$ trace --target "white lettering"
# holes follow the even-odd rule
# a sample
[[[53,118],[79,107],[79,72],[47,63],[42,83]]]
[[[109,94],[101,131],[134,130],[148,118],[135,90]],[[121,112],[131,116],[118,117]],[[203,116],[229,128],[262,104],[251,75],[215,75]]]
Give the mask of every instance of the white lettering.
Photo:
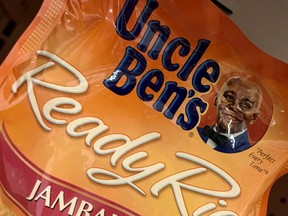
[[[40,198],[44,200],[45,200],[45,205],[46,207],[50,207],[51,190],[51,186],[48,186],[40,193],[39,194],[36,198],[35,196],[35,201],[39,200]]]
[[[90,215],[89,211],[90,213],[93,209],[93,205],[90,203],[83,200],[82,201],[78,210],[76,214],[76,216],[82,216],[82,214],[83,212],[85,216],[89,216]]]
[[[32,76],[46,69],[55,65],[55,63],[51,62],[49,62],[35,69],[28,72],[23,75],[13,84],[12,88],[12,92],[15,94],[16,94],[19,87],[26,81],[27,81],[27,92],[29,101],[36,118],[41,126],[46,130],[51,130],[44,122],[41,116],[37,102],[33,87],[33,81],[35,80]]]
[[[82,73],[75,68],[67,62],[56,55],[48,51],[42,50],[38,50],[36,54],[44,56],[50,59],[64,68],[75,76],[79,82],[80,83],[76,86],[65,86],[54,84],[48,83],[41,80],[34,79],[34,83],[47,88],[62,92],[71,93],[78,93],[76,94],[82,93],[87,91],[88,87],[88,83],[86,79],[82,74]]]
[[[52,123],[57,124],[66,124],[68,120],[64,120],[56,119],[51,116],[51,112],[54,111],[55,111],[66,114],[75,114],[79,113],[82,109],[82,108],[81,104],[77,101],[71,98],[63,97],[58,97],[48,101],[44,106],[43,109],[43,114],[46,119]],[[74,107],[72,108],[64,108],[58,107],[62,105],[71,105]]]
[[[65,192],[61,191],[60,192],[56,198],[54,202],[51,206],[52,209],[54,209],[58,202],[59,204],[59,211],[61,212],[65,210],[68,206],[70,206],[69,210],[68,215],[73,215],[74,213],[74,212],[78,199],[77,197],[72,198],[70,201],[65,204],[64,197],[64,193]]]
[[[77,208],[77,205],[79,198],[75,196],[67,202],[65,202],[65,192],[63,191],[58,192],[56,188],[53,191],[53,187],[49,185],[45,187],[43,185],[41,189],[42,182],[39,180],[37,180],[33,187],[33,188],[30,194],[26,199],[30,201],[38,201],[41,199],[45,201],[45,205],[46,207],[51,209],[56,210],[57,204],[59,207],[59,212],[63,212],[66,208],[68,212],[69,213],[66,212],[67,215],[72,216],[72,215],[79,216],[84,216],[82,215],[88,216],[93,215],[92,214],[96,216],[105,216],[105,210],[103,207],[100,211],[98,204],[96,204],[98,209],[96,209],[94,213],[94,207],[91,203],[84,200],[81,200],[81,202]],[[52,195],[56,196],[55,200],[51,199],[51,195]],[[116,216],[118,215],[113,213],[112,216]],[[70,197],[71,195],[72,194],[67,195]],[[38,195],[36,196],[37,191]],[[56,193],[58,193],[57,197]]]
[[[131,154],[125,158],[124,155],[136,148],[142,145],[160,138],[162,134],[155,132],[147,133],[133,140],[127,136],[119,133],[111,134],[102,137],[92,143],[95,138],[110,128],[101,120],[95,117],[81,117],[69,123],[66,119],[58,119],[52,116],[53,112],[73,115],[81,112],[82,106],[78,101],[72,98],[64,97],[60,97],[54,98],[46,102],[43,107],[41,114],[34,91],[34,84],[48,89],[71,94],[77,94],[86,92],[88,88],[88,83],[84,76],[75,68],[59,57],[47,51],[39,50],[36,54],[46,57],[51,61],[25,73],[13,84],[12,90],[15,95],[19,89],[26,81],[27,85],[27,93],[30,104],[36,118],[41,127],[46,130],[51,130],[43,120],[42,115],[48,122],[59,125],[62,124],[67,124],[66,131],[69,136],[74,137],[85,136],[85,144],[90,147],[93,143],[93,151],[98,155],[104,155],[111,154],[110,163],[115,167],[120,159],[123,158],[122,165],[123,169],[134,174],[127,176],[122,176],[107,170],[99,168],[92,168],[88,169],[87,174],[88,178],[97,183],[105,185],[128,185],[143,195],[147,193],[134,183],[150,176],[165,168],[165,164],[160,162],[150,165],[138,167],[133,167],[132,165],[142,159],[148,157],[148,153],[141,151]],[[233,198],[239,196],[240,192],[240,188],[236,181],[227,173],[218,167],[198,157],[185,153],[179,152],[175,154],[179,158],[190,161],[198,165],[198,167],[180,172],[167,177],[154,184],[151,188],[152,195],[159,196],[160,191],[169,186],[171,186],[176,202],[176,204],[182,216],[188,216],[183,194],[184,190],[208,196],[220,198]],[[78,82],[77,86],[66,86],[54,84],[37,79],[34,76],[45,70],[55,66],[59,65],[74,75]],[[227,191],[222,189],[218,190],[213,190],[183,183],[182,180],[208,171],[211,171],[221,177],[224,181],[230,185],[231,189]],[[51,186],[48,186],[36,196],[41,185],[41,181],[37,180],[30,194],[26,199],[30,201],[35,200],[44,199],[46,207],[50,207],[51,190]],[[64,194],[61,190],[50,208],[54,208],[59,203],[60,213],[69,207],[68,215],[73,215],[78,201],[78,197],[75,197],[65,204]],[[83,214],[87,216],[93,211],[93,207],[91,203],[82,200],[80,206],[76,212],[76,216],[80,216]],[[217,208],[216,203],[207,203],[193,211],[193,216],[199,216]],[[209,216],[237,216],[237,214],[231,211],[216,211]],[[273,162],[269,154],[258,152],[263,158]],[[105,216],[105,209],[101,209],[95,216]],[[229,204],[224,200],[219,200],[218,204],[225,207]],[[112,142],[116,142],[118,145],[113,147]],[[98,176],[107,176],[106,180]],[[89,124],[97,124],[91,128]],[[253,159],[258,160],[257,158],[250,155]],[[118,216],[114,213],[113,216]]]
[[[85,92],[88,88],[88,83],[84,76],[75,68],[69,64],[59,57],[47,51],[39,50],[36,54],[44,56],[55,62],[48,62],[32,70],[27,72],[18,79],[12,86],[12,93],[16,94],[21,85],[26,81],[27,85],[27,92],[29,101],[36,118],[41,126],[46,130],[51,130],[51,128],[46,125],[43,120],[37,102],[33,87],[33,83],[43,87],[57,91],[69,93],[81,93]],[[33,76],[55,65],[55,63],[59,64],[61,66],[66,69],[70,72],[78,79],[79,83],[77,86],[64,86],[51,83],[36,79]]]
[[[114,167],[115,166],[118,160],[125,154],[129,151],[141,145],[159,138],[161,136],[159,133],[153,132],[152,133],[146,134],[132,141],[129,137],[121,134],[116,134],[108,135],[104,137],[97,140],[93,146],[95,153],[103,155],[104,154],[108,154],[113,153],[112,157],[111,158],[111,163]],[[114,141],[122,141],[126,142],[123,145],[108,149],[102,149],[102,147],[108,143],[112,142],[116,142]]]
[[[151,192],[154,196],[158,196],[160,191],[167,186],[171,185],[177,205],[179,210],[183,216],[188,216],[187,209],[186,210],[184,199],[182,193],[182,189],[184,189],[205,195],[216,197],[225,198],[233,198],[239,196],[240,192],[240,188],[237,182],[230,176],[225,172],[216,166],[202,159],[187,153],[178,152],[176,153],[177,157],[185,159],[201,165],[206,168],[197,168],[181,172],[168,177],[158,182],[151,187]],[[180,181],[188,177],[196,175],[207,171],[207,168],[223,178],[232,188],[228,191],[219,190],[219,191],[202,188],[182,183]]]
[[[216,208],[218,206],[214,203],[209,203],[205,204],[204,206],[202,206],[196,210],[194,212],[192,216],[201,216],[201,214],[205,213],[212,210]]]
[[[94,117],[82,117],[84,118],[80,118],[73,121],[68,124],[66,130],[67,134],[73,137],[78,137],[86,135],[85,142],[87,146],[90,146],[93,139],[100,134],[107,130],[108,130],[108,126],[103,123],[104,122],[99,119]],[[91,124],[92,123],[97,124],[97,126],[91,129],[86,130],[82,131],[76,131],[78,127],[83,126],[87,124]]]
[[[105,209],[101,209],[95,216],[105,216]]]
[[[39,180],[37,180],[32,190],[30,195],[27,197],[25,198],[30,201],[35,197],[35,196],[41,184],[41,181]]]
[[[133,172],[138,172],[137,174],[126,177],[123,177],[119,175],[109,171],[103,169],[97,168],[92,168],[88,169],[87,174],[90,179],[95,182],[100,184],[107,185],[122,185],[126,184],[129,185],[143,195],[147,194],[132,182],[134,182],[138,180],[143,179],[157,172],[165,167],[166,166],[162,163],[158,163],[147,167],[136,168],[132,168],[131,165],[135,162],[147,157],[148,154],[145,152],[138,152],[124,159],[122,165],[125,170]],[[109,177],[113,177],[115,179],[99,179],[94,176],[98,174],[101,175],[105,175]]]

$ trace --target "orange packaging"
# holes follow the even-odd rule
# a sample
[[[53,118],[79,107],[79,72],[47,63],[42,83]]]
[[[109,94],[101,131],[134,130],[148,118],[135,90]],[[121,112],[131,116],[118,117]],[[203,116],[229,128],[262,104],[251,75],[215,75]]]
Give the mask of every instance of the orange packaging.
[[[74,215],[78,216],[169,215],[195,216],[248,215],[287,161],[288,146],[286,124],[288,120],[286,96],[288,92],[286,75],[288,66],[257,49],[223,13],[208,0],[196,1],[181,0],[177,1],[155,0],[96,0],[45,0],[41,9],[32,23],[19,40],[0,68],[1,97],[0,102],[1,135],[0,140],[0,215]]]

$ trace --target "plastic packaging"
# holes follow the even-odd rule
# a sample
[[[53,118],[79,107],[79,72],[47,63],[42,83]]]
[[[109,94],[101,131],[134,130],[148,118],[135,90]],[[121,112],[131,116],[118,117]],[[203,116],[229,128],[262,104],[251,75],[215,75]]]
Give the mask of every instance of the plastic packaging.
[[[41,9],[33,22],[19,40],[0,68],[1,97],[0,102],[1,135],[0,139],[0,212],[7,215],[9,211],[17,215],[93,215],[97,216],[146,215],[192,215],[197,216],[248,215],[287,161],[288,139],[286,135],[287,105],[285,98],[288,92],[286,75],[288,66],[257,49],[225,15],[208,0],[197,1],[133,0],[84,0],[45,0]]]

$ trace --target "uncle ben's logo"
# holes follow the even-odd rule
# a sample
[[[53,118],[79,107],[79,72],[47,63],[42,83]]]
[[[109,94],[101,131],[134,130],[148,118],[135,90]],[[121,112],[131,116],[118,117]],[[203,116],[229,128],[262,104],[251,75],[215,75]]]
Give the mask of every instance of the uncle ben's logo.
[[[136,90],[138,97],[143,101],[148,102],[153,100],[155,96],[153,93],[147,93],[147,90],[157,93],[165,86],[163,91],[153,104],[153,108],[158,111],[163,113],[165,117],[172,120],[176,114],[176,122],[183,130],[191,130],[196,126],[200,119],[197,109],[203,114],[206,110],[208,106],[201,98],[195,96],[196,92],[203,94],[210,90],[210,85],[202,85],[203,78],[211,83],[215,83],[218,79],[220,75],[220,70],[217,62],[210,59],[203,62],[197,67],[195,67],[209,46],[210,41],[205,39],[200,39],[195,49],[191,52],[190,42],[186,39],[181,37],[175,38],[168,43],[171,31],[169,27],[161,24],[158,20],[152,20],[148,22],[148,26],[146,31],[138,44],[136,49],[130,46],[127,47],[125,54],[121,61],[113,73],[104,81],[104,85],[109,89],[115,93],[122,96],[126,95]],[[116,21],[116,32],[124,39],[130,41],[136,39],[140,34],[152,13],[158,6],[157,0],[149,0],[131,31],[127,31],[127,24],[138,1],[126,1],[126,2]],[[186,89],[185,87],[179,86],[177,82],[173,81],[168,81],[164,84],[164,73],[158,69],[153,69],[146,72],[147,62],[142,53],[147,53],[152,60],[156,60],[161,57],[162,65],[169,73],[177,71],[177,76],[180,81],[188,81],[188,78],[193,71],[191,83],[193,89]],[[181,69],[179,63],[172,63],[172,56],[177,55],[176,50],[181,57],[188,57],[185,63]],[[185,113],[177,113],[178,109],[185,103]],[[136,62],[135,66],[131,70],[131,65]],[[156,38],[155,42],[152,44],[153,38]],[[163,56],[159,55],[163,49]],[[120,82],[125,79],[124,85]],[[140,80],[139,75],[143,75]],[[188,97],[189,101],[185,102]],[[151,47],[150,51],[147,47]],[[169,103],[170,99],[173,102]]]
[[[128,41],[139,40],[136,49],[129,45],[126,49],[124,56],[112,74],[104,80],[104,85],[113,92],[124,97],[133,91],[136,91],[137,95],[142,101],[147,102],[153,101],[153,107],[157,112],[162,112],[167,119],[176,120],[176,124],[180,126],[183,130],[190,130],[199,125],[200,120],[200,116],[208,111],[208,104],[198,95],[203,95],[211,90],[211,84],[215,84],[218,80],[220,76],[220,68],[218,64],[215,60],[209,59],[199,63],[202,57],[210,45],[210,41],[206,39],[202,39],[198,40],[196,48],[191,50],[190,42],[181,36],[168,41],[171,31],[169,27],[161,24],[158,20],[148,20],[152,13],[159,5],[156,0],[148,0],[141,14],[131,30],[128,30],[127,25],[135,8],[138,1],[126,1],[116,21],[116,31],[121,38]],[[215,98],[214,106],[217,112],[216,121],[213,125],[197,128],[199,134],[203,141],[209,145],[215,150],[227,153],[234,153],[244,151],[252,146],[249,140],[248,125],[253,124],[259,116],[263,96],[261,88],[255,83],[243,77],[230,77],[220,89]],[[147,61],[144,55],[145,52],[151,60],[161,60],[161,66],[166,70],[165,73],[159,69],[146,70],[147,66]],[[176,56],[187,58],[182,67],[171,59]],[[165,81],[169,73],[177,73],[178,83],[174,81]],[[188,89],[179,84],[181,82],[190,82],[192,87]],[[147,23],[147,28],[142,38],[138,37]],[[185,106],[184,113],[180,112],[179,108]],[[156,93],[160,96],[156,98]]]

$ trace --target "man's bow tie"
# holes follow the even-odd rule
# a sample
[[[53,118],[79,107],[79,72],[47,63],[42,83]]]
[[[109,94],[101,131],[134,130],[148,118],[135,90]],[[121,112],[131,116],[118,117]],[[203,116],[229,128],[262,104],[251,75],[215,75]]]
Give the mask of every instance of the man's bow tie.
[[[215,142],[215,144],[219,146],[219,147],[223,147],[227,148],[228,147],[232,148],[232,144],[230,140],[227,137],[216,132],[210,127],[206,125],[203,129],[203,134],[208,137]]]

